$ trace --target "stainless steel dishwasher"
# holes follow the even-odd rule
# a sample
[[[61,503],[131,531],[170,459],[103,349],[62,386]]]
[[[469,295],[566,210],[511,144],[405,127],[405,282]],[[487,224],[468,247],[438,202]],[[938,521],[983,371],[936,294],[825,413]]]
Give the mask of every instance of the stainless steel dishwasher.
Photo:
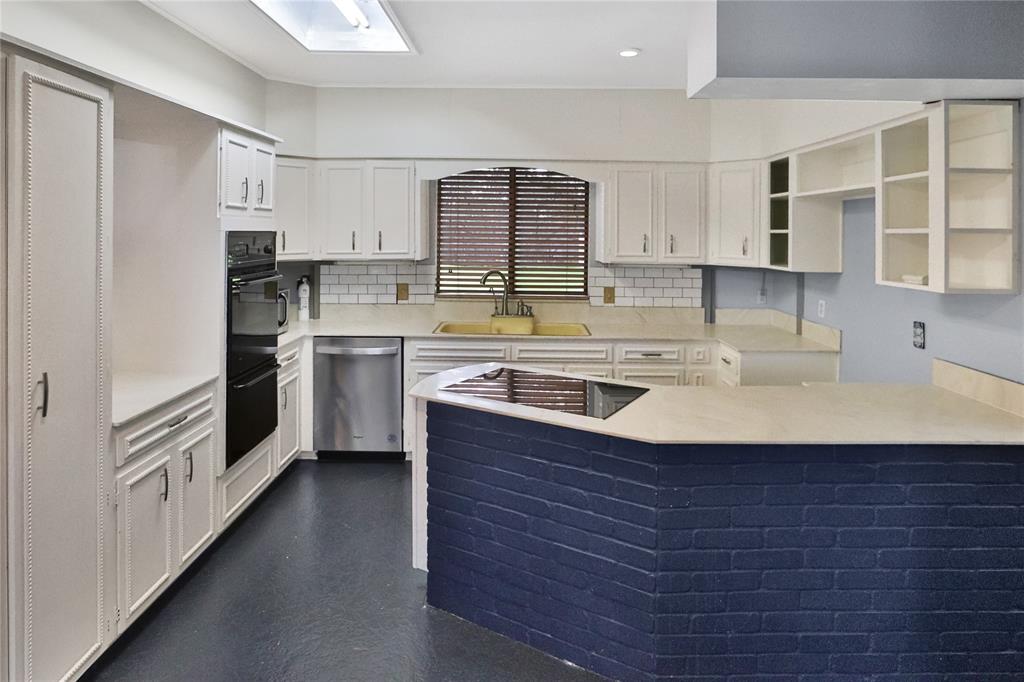
[[[315,451],[382,452],[402,451],[402,338],[360,338],[316,337],[314,341],[314,398],[313,443]]]

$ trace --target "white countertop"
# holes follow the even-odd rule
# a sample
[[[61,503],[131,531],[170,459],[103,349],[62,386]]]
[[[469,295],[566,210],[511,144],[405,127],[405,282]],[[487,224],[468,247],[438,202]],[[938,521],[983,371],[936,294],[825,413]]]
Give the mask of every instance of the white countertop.
[[[409,393],[416,398],[650,443],[763,444],[867,444],[936,443],[959,444],[1024,444],[1024,419],[933,385],[873,384],[816,384],[801,386],[704,387],[651,386],[621,381],[610,382],[649,388],[648,392],[606,420],[490,400],[444,391],[444,386],[503,367],[505,363],[488,363],[447,370],[422,380]],[[540,369],[543,373],[567,376],[580,376]]]
[[[279,336],[279,348],[307,336],[386,336],[410,338],[466,338],[510,341],[524,339],[568,340],[585,341],[589,339],[608,340],[692,341],[712,340],[722,341],[740,352],[837,352],[835,349],[776,327],[765,325],[710,325],[687,322],[670,323],[651,319],[642,312],[623,313],[621,308],[614,317],[577,319],[563,319],[538,315],[539,320],[547,322],[583,322],[592,334],[585,337],[548,337],[505,335],[484,335],[434,334],[434,330],[443,321],[467,321],[467,317],[446,317],[432,306],[402,305],[359,305],[353,306],[333,306],[338,311],[332,318],[299,322],[293,318],[286,333]],[[468,321],[481,321],[489,318],[485,316],[469,317]]]
[[[118,427],[141,415],[176,399],[218,378],[218,374],[176,374],[137,372],[115,372],[113,376],[112,401],[112,426]]]

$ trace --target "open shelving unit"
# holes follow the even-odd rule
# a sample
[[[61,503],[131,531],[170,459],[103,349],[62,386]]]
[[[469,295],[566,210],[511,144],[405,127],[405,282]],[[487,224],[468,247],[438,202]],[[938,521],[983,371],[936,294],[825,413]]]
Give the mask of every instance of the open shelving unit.
[[[933,104],[926,111],[882,129],[879,139],[879,201],[876,207],[876,281],[880,284],[947,293],[1012,293],[1018,291],[1019,227],[1019,141],[1016,134],[1019,114],[1015,101],[953,101]]]
[[[769,265],[773,267],[788,268],[790,260],[789,247],[790,243],[789,236],[790,217],[789,172],[790,158],[786,156],[769,162],[769,237],[768,241]]]

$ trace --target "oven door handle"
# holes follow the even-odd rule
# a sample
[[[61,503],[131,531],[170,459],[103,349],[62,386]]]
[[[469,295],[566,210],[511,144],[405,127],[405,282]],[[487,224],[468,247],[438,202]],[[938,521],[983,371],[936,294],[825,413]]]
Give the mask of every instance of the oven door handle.
[[[265,283],[273,281],[280,281],[285,277],[280,273],[273,275],[249,280],[239,277],[235,277],[231,279],[233,286],[245,286]]]
[[[324,346],[315,349],[315,353],[320,354],[354,356],[377,356],[396,355],[400,349],[396,346],[386,347],[369,347],[363,348],[341,347]]]
[[[239,390],[248,388],[262,381],[276,373],[281,368],[281,364],[275,364],[272,368],[263,373],[251,380],[243,384],[236,384],[232,385],[232,389]]]

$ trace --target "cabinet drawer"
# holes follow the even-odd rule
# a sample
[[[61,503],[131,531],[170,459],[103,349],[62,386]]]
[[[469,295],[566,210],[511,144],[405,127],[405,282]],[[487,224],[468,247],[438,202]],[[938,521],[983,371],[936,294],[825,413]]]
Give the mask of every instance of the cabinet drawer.
[[[454,343],[450,342],[416,342],[411,345],[410,360],[457,360],[468,361],[470,364],[480,362],[509,360],[509,346],[505,344],[481,342]]]
[[[220,504],[222,527],[226,527],[255,497],[258,492],[271,477],[275,436],[272,434],[223,475],[219,482]]]
[[[719,356],[719,373],[724,376],[730,376],[738,382],[740,374],[740,366],[741,358],[740,354],[730,347],[724,345],[720,347]]]
[[[677,344],[623,344],[618,346],[618,362],[633,362],[656,363],[665,362],[680,363],[684,362],[684,356],[683,349]]]
[[[615,370],[615,378],[622,380],[648,384],[673,386],[684,385],[686,374],[684,369],[665,366],[638,366],[636,367],[621,367]]]
[[[184,398],[157,410],[115,431],[115,461],[118,466],[186,431],[198,422],[214,414],[214,394],[212,386],[190,394]]]
[[[612,365],[569,365],[565,366],[564,371],[571,373],[584,375],[597,378],[613,378],[614,373]]]
[[[298,340],[280,349],[278,353],[278,361],[281,366],[279,372],[279,376],[298,370],[300,362],[300,353],[301,349]]]
[[[535,362],[584,361],[611,362],[611,346],[604,344],[536,344],[530,343],[528,344],[518,344],[512,347],[512,360],[523,362],[537,361]]]
[[[712,347],[707,344],[695,344],[689,345],[685,348],[686,356],[686,362],[689,364],[698,365],[711,364],[713,357]]]

